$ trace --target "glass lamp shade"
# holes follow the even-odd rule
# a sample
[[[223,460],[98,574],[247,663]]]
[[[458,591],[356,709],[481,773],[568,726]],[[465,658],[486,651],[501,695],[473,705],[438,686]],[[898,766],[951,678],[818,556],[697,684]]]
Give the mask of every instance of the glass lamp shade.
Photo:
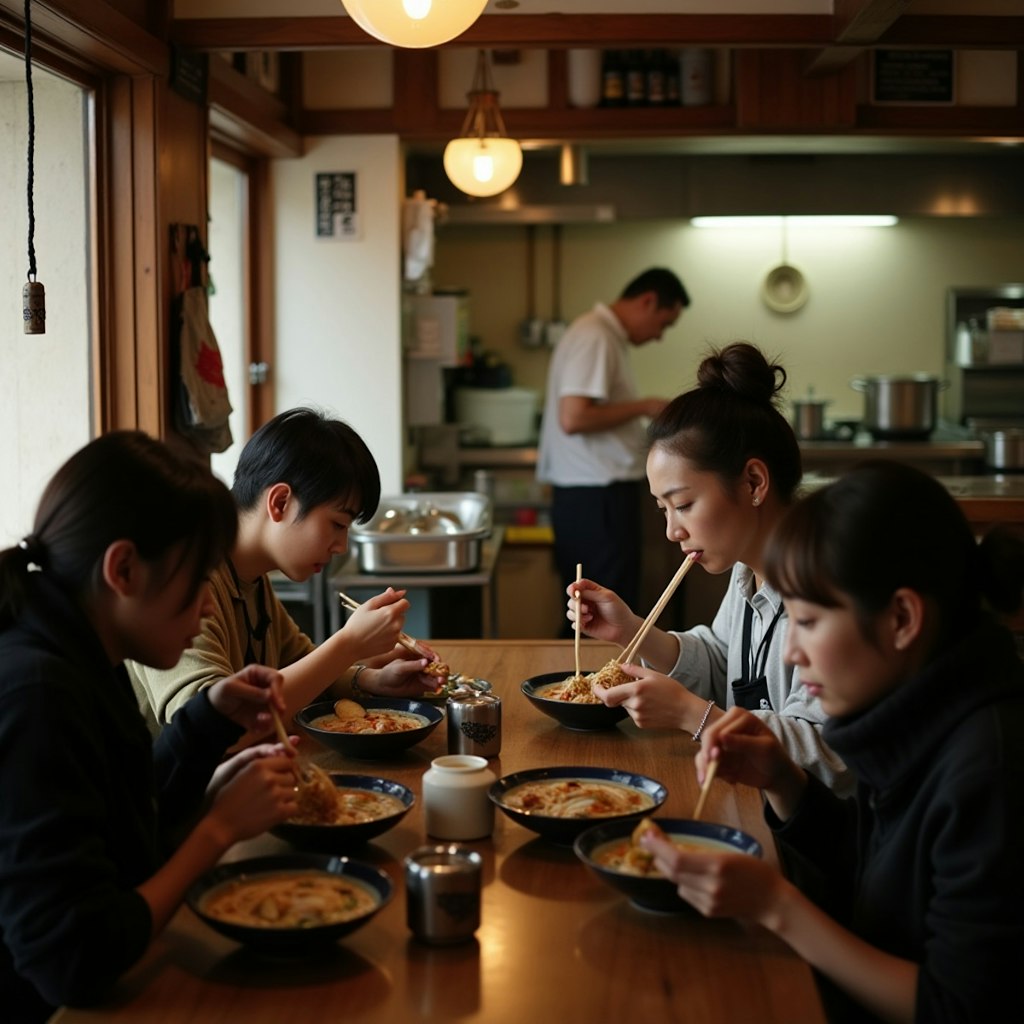
[[[501,137],[457,137],[447,144],[443,157],[444,168],[449,179],[459,189],[469,195],[482,197],[495,195],[511,186],[519,176],[522,166],[522,150],[517,140]]]
[[[438,46],[460,35],[476,21],[486,6],[486,0],[342,0],[342,4],[350,16],[365,32],[386,43],[402,48],[421,48]]]

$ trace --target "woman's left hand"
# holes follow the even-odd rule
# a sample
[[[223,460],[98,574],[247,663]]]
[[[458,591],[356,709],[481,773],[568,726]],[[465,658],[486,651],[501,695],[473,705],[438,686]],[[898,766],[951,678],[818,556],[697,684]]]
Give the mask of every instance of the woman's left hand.
[[[676,884],[679,895],[706,917],[730,917],[762,922],[775,908],[787,882],[776,869],[759,858],[740,853],[686,852],[670,841],[645,835],[639,842],[652,853],[658,870]]]
[[[283,677],[279,671],[261,665],[251,664],[238,673],[220,680],[208,688],[209,700],[215,709],[247,731],[266,736],[273,729],[273,721],[270,710],[271,705],[277,708],[278,713],[284,715],[286,710],[281,688]]]
[[[242,770],[249,764],[261,758],[270,757],[277,757],[283,754],[294,756],[294,748],[299,738],[293,735],[290,739],[293,750],[288,750],[279,743],[262,743],[245,748],[219,764],[212,776],[206,791],[208,797],[213,797]]]
[[[686,727],[688,708],[692,705],[703,709],[707,702],[695,697],[674,679],[648,668],[629,664],[620,667],[636,681],[607,688],[597,683],[594,687],[594,692],[607,707],[623,706],[639,728],[663,728],[680,729]]]

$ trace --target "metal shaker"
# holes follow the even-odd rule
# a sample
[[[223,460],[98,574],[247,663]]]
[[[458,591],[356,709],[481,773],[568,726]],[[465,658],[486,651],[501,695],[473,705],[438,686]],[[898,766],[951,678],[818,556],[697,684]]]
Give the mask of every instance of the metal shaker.
[[[421,846],[404,859],[407,900],[407,924],[417,939],[433,944],[453,944],[471,939],[480,923],[480,908],[482,857],[475,851],[455,845]]]
[[[449,696],[446,705],[449,753],[474,755],[486,758],[497,756],[501,748],[501,699],[492,693],[466,693]]]

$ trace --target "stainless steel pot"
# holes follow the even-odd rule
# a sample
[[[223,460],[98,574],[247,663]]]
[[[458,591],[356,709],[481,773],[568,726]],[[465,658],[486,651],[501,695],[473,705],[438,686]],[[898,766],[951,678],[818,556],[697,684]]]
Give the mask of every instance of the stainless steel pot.
[[[988,468],[994,470],[1019,472],[1024,470],[1024,428],[1006,428],[986,431],[981,434],[985,447],[985,461]]]
[[[792,425],[797,438],[801,440],[809,440],[820,439],[826,436],[825,421],[825,408],[830,403],[830,399],[798,399],[792,401]]]
[[[920,373],[905,376],[879,375],[852,378],[851,387],[865,394],[863,425],[876,440],[895,439],[926,439],[934,430],[937,420],[937,394],[946,384],[932,375]]]

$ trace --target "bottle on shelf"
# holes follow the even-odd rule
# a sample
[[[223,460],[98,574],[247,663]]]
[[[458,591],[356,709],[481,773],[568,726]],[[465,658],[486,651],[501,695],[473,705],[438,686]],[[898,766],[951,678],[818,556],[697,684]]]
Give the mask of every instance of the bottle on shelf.
[[[665,106],[667,101],[666,85],[667,71],[667,53],[663,50],[646,51],[646,94],[648,106]]]
[[[626,105],[633,107],[646,106],[647,98],[647,79],[642,51],[627,51],[625,83],[626,83]]]
[[[681,82],[679,52],[675,50],[667,51],[662,51],[665,59],[665,103],[669,106],[678,106],[681,102]]]
[[[625,72],[622,51],[618,50],[608,50],[603,53],[602,71],[601,107],[619,107],[625,105]]]

